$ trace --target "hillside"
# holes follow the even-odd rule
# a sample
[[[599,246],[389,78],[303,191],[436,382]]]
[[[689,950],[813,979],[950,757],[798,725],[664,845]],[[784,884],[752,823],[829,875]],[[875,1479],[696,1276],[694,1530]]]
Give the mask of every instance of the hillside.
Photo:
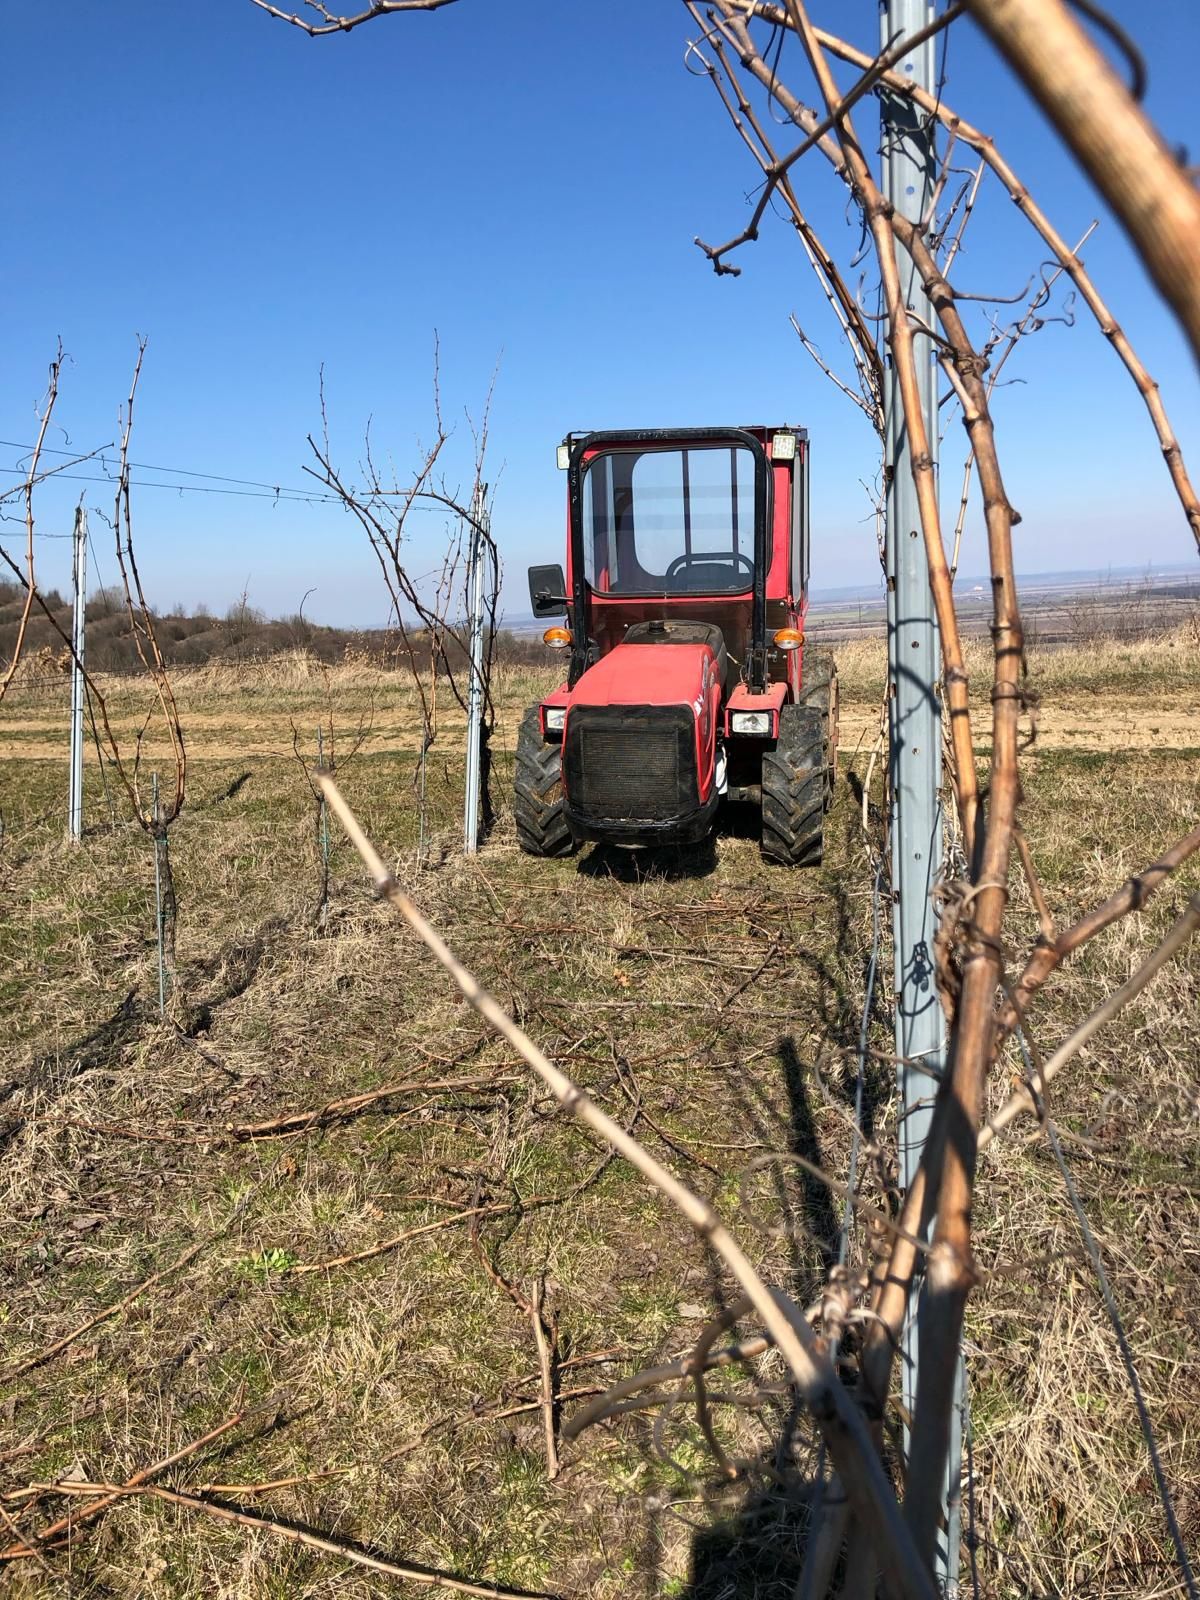
[[[314,659],[329,664],[350,659],[388,664],[396,659],[402,645],[396,630],[335,628],[312,623],[299,614],[280,619],[270,619],[245,601],[231,606],[223,617],[182,609],[154,613],[156,632],[167,666],[196,666],[214,662],[241,662],[266,659],[286,651],[302,650]],[[90,671],[108,673],[139,671],[138,657],[123,598],[116,589],[97,590],[87,601],[87,663]],[[71,636],[72,608],[57,590],[42,596],[53,614],[57,628],[37,608],[31,617],[21,670],[27,680],[48,679],[67,670],[70,654],[63,638]],[[13,582],[0,582],[0,660],[11,660],[23,607],[23,591]],[[496,652],[513,661],[542,658],[540,640],[521,639],[505,630],[497,634]],[[418,654],[422,653],[420,630],[411,635]]]

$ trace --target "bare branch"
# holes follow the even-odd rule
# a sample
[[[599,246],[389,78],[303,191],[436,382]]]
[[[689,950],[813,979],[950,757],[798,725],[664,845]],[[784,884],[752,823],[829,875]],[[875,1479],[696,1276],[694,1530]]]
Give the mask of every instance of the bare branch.
[[[1033,1075],[1028,1085],[1016,1091],[979,1131],[978,1146],[981,1151],[999,1133],[1024,1113],[1037,1111],[1037,1100],[1054,1077],[1099,1031],[1143,990],[1161,968],[1185,947],[1200,924],[1200,895],[1195,895],[1173,925],[1168,934],[1141,966],[1121,987],[1109,995],[1073,1032]]]
[[[26,549],[25,596],[11,658],[0,681],[0,701],[4,697],[18,669],[36,593],[34,490],[39,481],[39,466],[46,434],[50,424],[58,394],[58,383],[63,357],[63,347],[60,339],[55,357],[50,364],[48,386],[42,405],[39,429],[22,488],[25,507]]]
[[[766,180],[749,223],[741,235],[726,245],[714,250],[702,247],[718,273],[731,270],[722,266],[720,258],[739,245],[757,239],[759,224],[777,187],[797,161],[822,140],[877,83],[882,75],[916,47],[943,30],[963,12],[966,0],[953,0],[945,12],[927,25],[877,57],[852,87],[808,134],[801,144],[785,156],[773,159],[764,169]]]
[[[545,1307],[545,1280],[544,1275],[537,1280],[529,1312],[538,1355],[541,1387],[541,1405],[548,1478],[555,1479],[560,1470],[555,1429],[555,1411],[552,1343],[548,1334]]]
[[[1109,201],[1159,288],[1188,335],[1196,358],[1200,361],[1200,281],[1195,268],[1200,255],[1200,196],[1159,133],[1063,0],[1005,0],[1004,5],[967,0],[972,15],[1021,78],[1088,175]]]
[[[0,1560],[10,1560],[32,1554],[31,1544],[42,1548],[65,1535],[69,1537],[80,1525],[101,1515],[127,1493],[145,1486],[168,1470],[228,1433],[245,1419],[247,1411],[240,1410],[225,1421],[198,1438],[135,1473],[122,1486],[105,1486],[99,1497],[91,1500],[77,1510],[42,1529],[28,1541],[0,1549]]]
[[[1152,864],[1128,879],[1116,893],[1060,934],[1053,943],[1042,943],[1031,954],[999,1017],[1001,1035],[1011,1031],[1025,1014],[1033,998],[1058,966],[1103,930],[1130,913],[1141,910],[1164,882],[1200,849],[1200,829],[1200,825],[1181,839]]]
[[[833,372],[811,340],[807,336],[793,312],[789,317],[790,323],[804,348],[827,378],[857,406],[870,420],[877,433],[882,433],[882,417],[879,410],[871,407],[861,394],[855,392]]]
[[[366,10],[353,15],[340,15],[332,12],[318,0],[306,0],[307,5],[323,19],[320,23],[310,22],[296,13],[289,12],[272,4],[267,0],[251,0],[252,4],[276,19],[293,25],[312,37],[338,33],[346,33],[363,24],[381,16],[402,12],[433,11],[455,2],[455,0],[372,0]]]
[[[72,1331],[41,1351],[17,1364],[3,1375],[5,1382],[44,1364],[63,1352],[93,1328],[119,1314],[157,1284],[185,1267],[209,1244],[215,1241],[215,1235],[190,1247],[175,1261],[144,1280],[119,1300],[87,1320]]]
[[[955,235],[942,266],[943,274],[948,277],[961,245],[964,234],[974,208],[983,176],[986,164],[981,160],[965,198],[965,202]],[[952,131],[951,138],[956,136]]]
[[[359,1567],[426,1588],[443,1588],[452,1592],[480,1597],[484,1600],[556,1600],[553,1596],[530,1590],[514,1590],[499,1584],[470,1581],[442,1571],[384,1559],[345,1541],[319,1534],[307,1528],[229,1506],[197,1495],[155,1484],[136,1484],[132,1482],[125,1485],[104,1485],[109,1504],[134,1496],[148,1496],[229,1523],[270,1534],[284,1541],[332,1555]],[[58,1484],[59,1490],[70,1490],[69,1484]]]
[[[979,153],[1071,279],[1103,332],[1127,369],[1150,415],[1170,477],[1199,549],[1200,545],[1200,504],[1157,386],[1079,259],[1001,153],[992,138],[969,123],[942,101],[895,72],[886,72],[880,80],[889,90],[908,98]],[[837,37],[817,29],[819,41],[836,56],[863,68],[873,59]],[[755,0],[746,9],[786,26],[787,16],[780,6]]]
[[[722,7],[722,18],[715,18],[711,44],[738,105],[735,110],[713,66],[704,61],[705,69],[733,123],[764,172],[777,160],[770,141],[747,98],[728,57],[727,48],[737,53],[741,62],[761,83],[768,84],[797,124],[803,126],[806,115],[813,124],[816,119],[780,84],[756,50],[740,19]],[[779,190],[823,290],[847,338],[866,398],[881,413],[882,365],[874,335],[859,304],[845,282],[832,257],[816,235],[800,207],[790,182],[784,179]],[[817,144],[834,163],[841,162],[835,143],[825,137]],[[699,23],[697,7],[689,0],[689,10]],[[747,126],[753,131],[754,140],[746,132]]]
[[[153,685],[172,752],[175,770],[174,792],[164,811],[156,818],[141,798],[138,780],[141,741],[140,736],[132,776],[128,775],[119,749],[113,744],[114,764],[132,802],[136,820],[147,831],[161,838],[183,808],[186,788],[187,758],[180,716],[158,639],[152,610],[143,587],[134,546],[129,451],[136,397],[147,341],[139,337],[135,365],[126,406],[120,441],[113,518],[115,547],[129,621],[138,656]],[[173,947],[173,931],[168,938]]]

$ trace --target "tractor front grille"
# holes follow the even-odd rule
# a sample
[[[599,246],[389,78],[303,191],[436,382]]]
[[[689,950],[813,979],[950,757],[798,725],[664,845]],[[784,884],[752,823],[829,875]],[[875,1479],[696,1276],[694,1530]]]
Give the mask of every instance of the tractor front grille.
[[[695,811],[698,801],[694,715],[690,707],[595,707],[583,705],[570,709],[563,763],[568,808],[582,823],[665,826]]]

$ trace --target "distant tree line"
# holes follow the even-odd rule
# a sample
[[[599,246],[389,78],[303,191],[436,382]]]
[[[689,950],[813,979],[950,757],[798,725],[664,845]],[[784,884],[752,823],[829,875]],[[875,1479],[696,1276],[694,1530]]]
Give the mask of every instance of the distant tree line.
[[[171,666],[200,666],[213,661],[257,661],[300,648],[325,664],[351,659],[385,668],[396,664],[400,639],[393,630],[334,628],[313,623],[299,613],[272,619],[242,596],[218,618],[204,604],[188,608],[178,605],[154,615],[164,660]],[[119,588],[97,589],[87,601],[87,661],[91,671],[121,673],[140,669],[126,605]],[[67,667],[62,641],[43,614],[30,621],[26,646],[29,676],[38,676],[37,660],[48,661],[47,653]],[[5,659],[15,646],[23,599],[22,591],[14,582],[0,582],[0,659]],[[508,630],[495,631],[495,658],[510,663],[545,663],[546,652],[539,639],[521,637]],[[71,623],[71,604],[57,589],[44,594],[47,606],[69,634]],[[409,633],[419,654],[422,635]]]

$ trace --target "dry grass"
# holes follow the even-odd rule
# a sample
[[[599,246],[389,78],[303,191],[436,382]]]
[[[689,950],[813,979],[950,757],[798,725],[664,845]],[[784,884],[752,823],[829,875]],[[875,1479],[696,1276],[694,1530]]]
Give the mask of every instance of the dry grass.
[[[1039,646],[1036,642],[1027,645],[1030,683],[1043,696],[1074,690],[1094,697],[1100,691],[1120,697],[1133,696],[1145,702],[1151,695],[1158,706],[1180,700],[1195,702],[1200,686],[1200,624],[1194,619],[1136,639],[1091,638],[1065,645]],[[836,648],[839,677],[843,689],[855,698],[877,698],[882,694],[886,676],[886,647],[882,637],[867,637],[840,644]],[[964,655],[971,682],[977,687],[991,679],[992,648],[985,638],[964,638]]]
[[[977,1300],[969,1334],[988,1357],[973,1370],[982,1520],[1005,1555],[1015,1591],[1046,1594],[1174,1592],[1173,1575],[1133,1401],[1057,1169],[1042,1138],[1025,1136],[995,1142],[982,1165],[985,1259],[1028,1264]],[[1130,1332],[1189,1548],[1200,1538],[1200,1491],[1190,1379],[1200,1345],[1198,1133],[1200,1129],[1196,997],[1200,966],[1195,950],[1171,968],[1084,1055],[1050,1101]],[[1064,921],[1106,894],[1200,816],[1195,758],[1161,755],[1151,764],[1127,756],[1046,759],[1034,765],[1026,814],[1029,833],[1056,911]],[[1047,1053],[1104,991],[1128,977],[1169,924],[1186,891],[1181,884],[1159,905],[1112,927],[1058,978],[1031,1032]],[[1021,1069],[1011,1053],[1009,1079],[994,1084],[997,1104]]]
[[[345,846],[335,846],[330,934],[312,930],[317,864],[311,797],[291,756],[290,722],[353,729],[369,711],[373,734],[343,780],[349,799],[450,941],[546,1047],[617,1117],[633,1116],[656,1153],[716,1200],[774,1279],[807,1301],[835,1218],[827,1193],[784,1158],[743,1185],[754,1155],[794,1151],[842,1172],[848,1151],[849,1047],[861,1010],[871,897],[857,807],[843,784],[827,867],[803,877],[767,870],[747,829],[726,829],[713,849],[630,858],[599,850],[547,864],[520,856],[505,818],[476,865],[457,856],[461,773],[456,722],[448,718],[427,770],[436,836],[426,864],[415,861],[413,707],[400,678],[351,665],[314,673],[296,656],[265,669],[203,669],[177,679],[194,763],[190,804],[173,832],[190,1037],[156,1018],[151,855],[140,831],[112,827],[93,770],[83,850],[62,843],[61,707],[42,690],[13,691],[0,730],[0,802],[5,820],[0,985],[8,1021],[1,1078],[0,1493],[71,1471],[117,1480],[251,1405],[256,1415],[169,1479],[181,1486],[306,1482],[223,1497],[441,1571],[584,1596],[788,1596],[795,1581],[812,1441],[803,1429],[784,1452],[776,1489],[715,1485],[692,1417],[673,1414],[656,1453],[648,1420],[630,1416],[571,1445],[555,1482],[546,1480],[530,1322],[492,1280],[464,1222],[418,1235],[362,1264],[296,1274],[479,1204],[514,1207],[481,1220],[480,1247],[525,1294],[543,1271],[558,1332],[560,1390],[587,1389],[681,1351],[730,1286],[679,1222],[529,1085],[364,886]],[[985,1157],[980,1224],[986,1263],[1005,1269],[979,1293],[970,1328],[982,1590],[992,1596],[1157,1593],[1171,1570],[1129,1398],[1058,1180],[1041,1145],[1009,1136]],[[1189,1538],[1200,1532],[1194,1367],[1199,1349],[1196,956],[1165,975],[1059,1085],[1053,1102],[1129,1325]],[[1027,821],[1055,912],[1066,919],[1197,819],[1195,753],[1100,754],[1049,744],[1029,764]],[[140,1499],[118,1506],[80,1538],[71,1560],[73,1593],[177,1597],[364,1596],[398,1592],[396,1581],[165,1505]],[[1057,694],[1091,695],[1093,727],[1118,703],[1189,703],[1200,675],[1184,641],[1037,657],[1034,675]],[[1055,980],[1034,1031],[1046,1047],[1146,950],[1183,892],[1172,889]],[[239,1143],[227,1130],[391,1082],[478,1079],[477,1085],[396,1095],[343,1122],[284,1139]],[[863,771],[883,668],[878,644],[839,653],[853,761]],[[6,1380],[11,1370],[199,1243],[195,1261],[43,1365]],[[773,1459],[786,1413],[769,1395],[757,1410],[717,1407],[726,1448]],[[502,795],[519,712],[556,674],[504,673],[496,745]],[[885,1152],[894,1142],[887,1067],[877,1064],[868,1084],[872,1136]],[[0,1578],[19,1597],[51,1592],[52,1578],[28,1560]],[[51,1499],[0,1501],[30,1530],[59,1514]],[[777,943],[778,953],[732,1006],[721,1002]],[[875,1042],[887,1047],[887,1005],[879,1005]]]

